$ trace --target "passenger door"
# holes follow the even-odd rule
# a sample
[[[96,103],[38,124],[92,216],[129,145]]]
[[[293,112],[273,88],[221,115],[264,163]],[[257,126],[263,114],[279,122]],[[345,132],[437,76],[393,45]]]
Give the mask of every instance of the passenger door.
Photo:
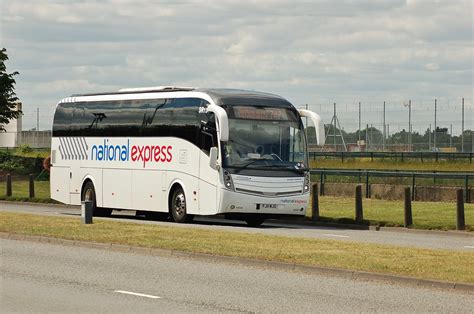
[[[217,138],[217,134],[215,126],[215,119],[213,114],[200,114],[201,118],[200,143],[199,176],[199,206],[201,215],[209,215],[217,213],[218,202],[217,198],[218,194],[217,188],[219,177],[219,172],[210,166],[210,160],[209,156],[210,148],[218,146]]]

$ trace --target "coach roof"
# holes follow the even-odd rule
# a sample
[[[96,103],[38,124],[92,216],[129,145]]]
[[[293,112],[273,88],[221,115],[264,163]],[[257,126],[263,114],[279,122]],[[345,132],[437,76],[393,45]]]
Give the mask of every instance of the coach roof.
[[[263,106],[271,104],[273,106],[288,107],[292,105],[285,99],[277,95],[263,92],[239,89],[217,88],[198,88],[190,87],[168,86],[158,86],[156,87],[127,88],[114,92],[108,92],[72,95],[72,97],[84,96],[119,95],[133,94],[154,93],[160,93],[164,92],[168,93],[179,92],[200,92],[209,95],[217,105],[252,105]]]

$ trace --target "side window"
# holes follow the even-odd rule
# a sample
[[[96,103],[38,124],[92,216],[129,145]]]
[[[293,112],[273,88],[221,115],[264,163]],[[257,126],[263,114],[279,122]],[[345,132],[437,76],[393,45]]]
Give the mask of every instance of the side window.
[[[123,101],[84,102],[80,103],[76,103],[73,113],[73,121],[72,126],[74,135],[89,136],[102,136],[121,137],[138,136],[141,134],[142,126],[146,109],[150,105],[148,101],[140,100],[127,100]]]
[[[160,103],[157,102],[155,107],[147,110],[147,120],[144,129],[144,136],[172,136],[184,139],[195,144],[197,143],[198,119],[198,110],[201,100],[197,98],[181,98],[179,99],[168,99],[164,100]]]
[[[209,155],[211,147],[217,146],[217,132],[215,118],[214,113],[207,112],[205,113],[199,113],[200,127],[200,132],[199,136],[200,138],[199,145],[202,151]],[[201,106],[207,107],[208,102],[204,100]]]
[[[54,116],[53,127],[53,136],[57,137],[62,136],[68,136],[71,131],[72,113],[74,109],[69,103],[65,104],[62,103],[57,106]]]

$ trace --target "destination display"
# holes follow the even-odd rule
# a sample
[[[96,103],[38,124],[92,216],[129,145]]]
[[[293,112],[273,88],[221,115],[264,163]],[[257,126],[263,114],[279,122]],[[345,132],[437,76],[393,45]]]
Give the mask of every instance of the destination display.
[[[239,119],[261,120],[282,121],[286,121],[291,120],[288,114],[288,109],[284,108],[267,108],[263,107],[263,108],[244,106],[237,106],[233,107],[234,118]]]

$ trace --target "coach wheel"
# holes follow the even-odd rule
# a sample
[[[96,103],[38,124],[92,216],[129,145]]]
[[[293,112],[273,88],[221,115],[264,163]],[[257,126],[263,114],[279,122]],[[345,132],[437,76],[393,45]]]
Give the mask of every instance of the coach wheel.
[[[83,189],[82,197],[81,198],[82,201],[91,201],[92,203],[93,212],[93,216],[97,216],[106,217],[111,215],[112,211],[112,209],[102,208],[98,208],[96,205],[96,196],[95,189],[93,183],[89,181],[85,185]]]
[[[172,195],[171,202],[170,207],[171,205],[171,215],[174,221],[178,223],[184,223],[188,222],[192,220],[192,215],[187,214],[186,198],[183,190],[180,186],[179,188],[175,189]]]
[[[266,220],[262,217],[258,216],[251,216],[246,218],[245,219],[246,223],[251,227],[257,227],[261,225]]]

